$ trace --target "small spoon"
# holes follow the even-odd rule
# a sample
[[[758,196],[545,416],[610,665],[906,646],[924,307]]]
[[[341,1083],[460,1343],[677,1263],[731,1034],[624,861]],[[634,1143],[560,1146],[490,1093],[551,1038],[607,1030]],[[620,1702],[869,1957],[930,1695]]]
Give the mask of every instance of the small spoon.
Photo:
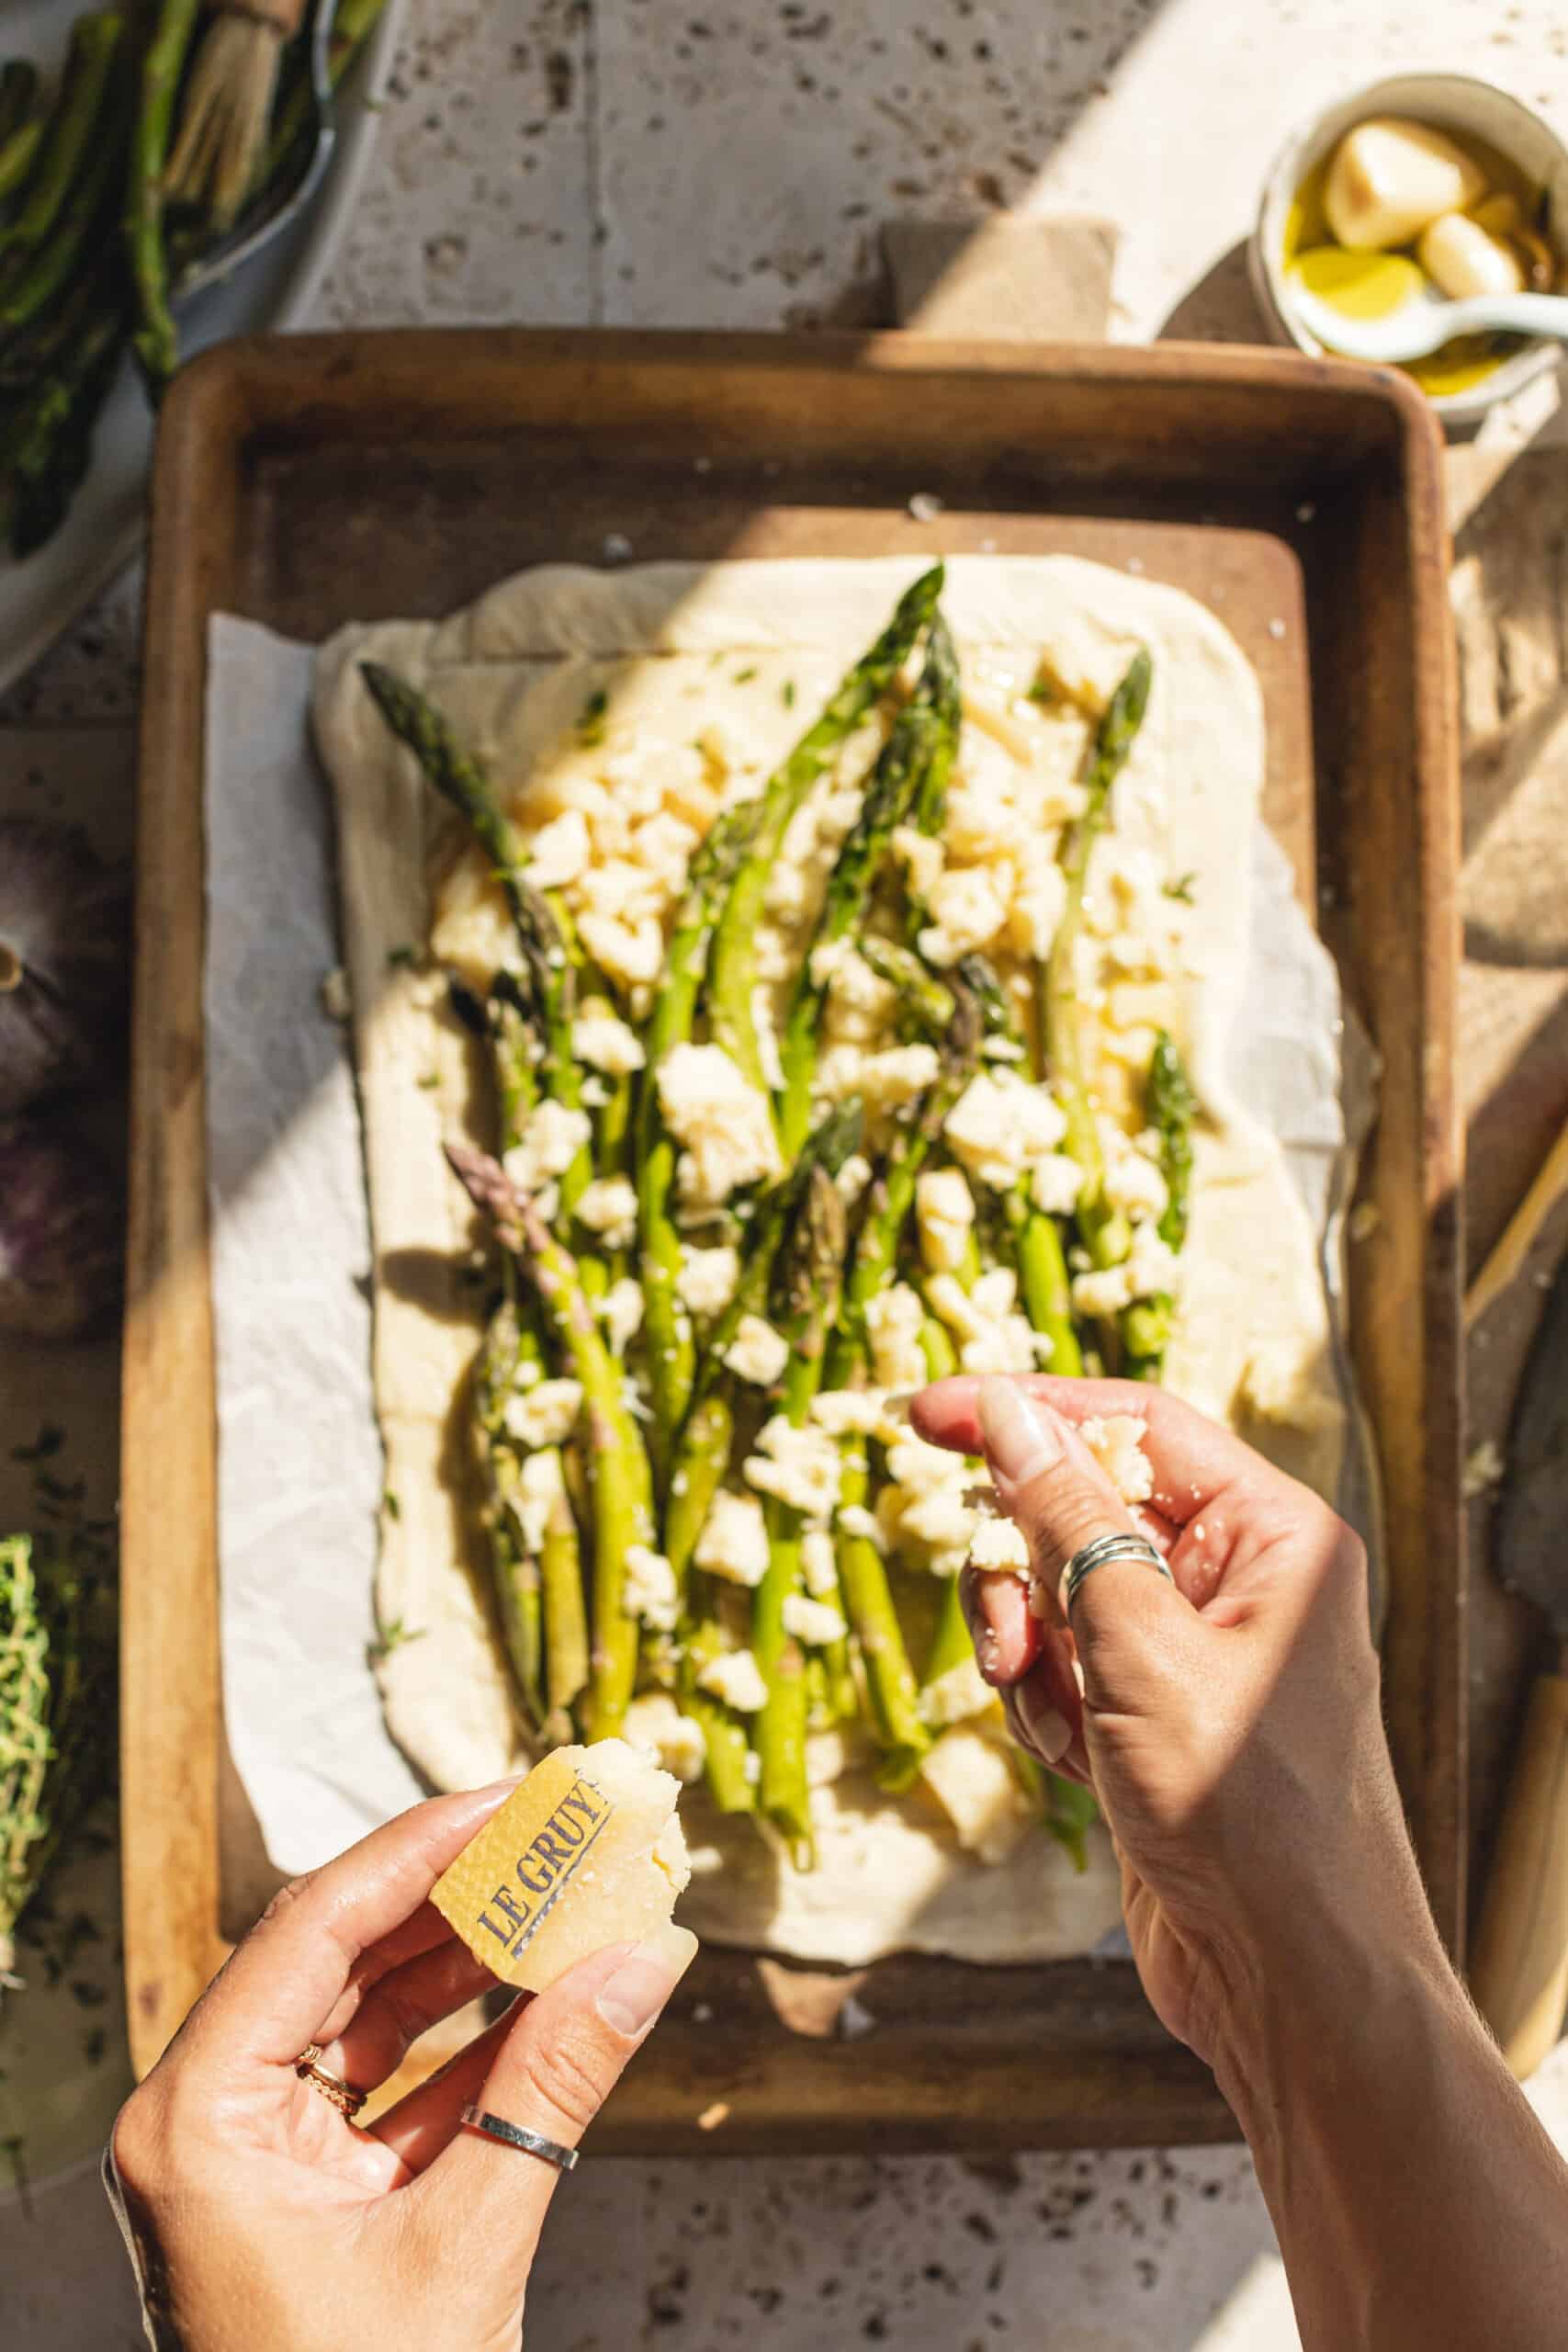
[[[1476,332],[1507,332],[1568,341],[1568,296],[1526,293],[1448,300],[1424,279],[1395,308],[1374,319],[1351,318],[1311,293],[1293,273],[1287,282],[1289,305],[1299,322],[1322,344],[1339,356],[1377,363],[1396,364],[1427,356],[1454,338]]]

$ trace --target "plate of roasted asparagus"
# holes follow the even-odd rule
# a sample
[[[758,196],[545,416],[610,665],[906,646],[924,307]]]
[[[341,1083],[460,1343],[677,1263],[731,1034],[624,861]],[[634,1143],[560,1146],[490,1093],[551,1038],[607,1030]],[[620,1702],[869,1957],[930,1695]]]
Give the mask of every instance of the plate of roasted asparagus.
[[[6,12],[0,74],[0,468],[6,548],[0,555],[0,684],[21,674],[139,544],[158,400],[178,360],[233,333],[289,328],[302,319],[346,222],[375,132],[376,101],[403,0],[341,0],[322,23],[304,0],[244,13],[216,0],[131,0],[86,13],[65,0],[28,0]]]

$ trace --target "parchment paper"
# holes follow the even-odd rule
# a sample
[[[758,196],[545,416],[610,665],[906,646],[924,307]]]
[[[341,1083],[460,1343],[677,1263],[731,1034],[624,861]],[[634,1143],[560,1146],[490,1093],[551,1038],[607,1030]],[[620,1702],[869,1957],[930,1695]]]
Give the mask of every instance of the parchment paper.
[[[321,982],[339,964],[329,796],[309,741],[307,709],[313,650],[222,614],[211,622],[207,741],[208,951],[206,979],[208,1119],[218,1369],[219,1493],[224,1688],[230,1745],[274,1864],[288,1873],[314,1867],[423,1792],[386,1730],[369,1657],[381,1456],[370,1385],[369,1232],[347,1031],[322,1008]],[[1353,1151],[1371,1105],[1370,1055],[1359,1040],[1348,1055],[1357,1107],[1348,1145],[1340,1069],[1344,1030],[1337,972],[1295,900],[1284,854],[1261,825],[1254,832],[1251,963],[1229,1069],[1236,1095],[1279,1136],[1321,1245],[1339,1348],[1340,1223]],[[1352,1442],[1342,1507],[1370,1535],[1375,1527],[1369,1449]]]

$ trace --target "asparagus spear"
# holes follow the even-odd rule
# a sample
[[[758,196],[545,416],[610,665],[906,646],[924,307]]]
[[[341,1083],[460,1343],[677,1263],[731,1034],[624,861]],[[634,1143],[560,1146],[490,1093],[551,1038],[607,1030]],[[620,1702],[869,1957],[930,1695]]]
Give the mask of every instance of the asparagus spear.
[[[24,405],[23,415],[6,429],[4,459],[10,469],[0,514],[17,557],[24,557],[43,544],[59,526],[89,467],[96,421],[120,368],[125,319],[117,308],[104,312],[89,325],[73,352]]]
[[[1060,1229],[1055,1217],[1040,1208],[1033,1198],[1032,1181],[1027,1175],[1006,1203],[1005,1212],[1023,1307],[1032,1329],[1051,1340],[1051,1369],[1066,1376],[1077,1376],[1084,1371],[1082,1352],[1071,1316],[1071,1287]],[[974,954],[964,958],[959,969],[979,1002],[987,1034],[1021,1049],[1021,1042],[1010,1001],[993,968],[985,958]]]
[[[784,1083],[777,1112],[781,1148],[787,1159],[801,1148],[809,1123],[810,1090],[826,988],[812,970],[816,948],[842,940],[860,926],[891,837],[932,774],[937,777],[936,801],[944,802],[946,779],[955,754],[960,719],[958,669],[953,642],[939,611],[931,623],[924,670],[872,768],[858,820],[840,849],[829,883],[821,915],[798,974],[780,1045]]]
[[[41,143],[45,128],[43,117],[36,111],[38,79],[36,68],[27,60],[11,60],[0,73],[0,201],[7,200],[25,184]]]
[[[1179,1251],[1186,1238],[1192,1168],[1191,1131],[1198,1103],[1179,1052],[1168,1033],[1157,1034],[1145,1085],[1145,1116],[1160,1138],[1159,1159],[1168,1195],[1157,1228],[1161,1240]],[[1129,1378],[1157,1380],[1173,1328],[1176,1306],[1168,1294],[1133,1301],[1120,1317],[1124,1372]]]
[[[175,99],[203,0],[163,0],[156,26],[142,57],[141,97],[134,135],[125,220],[125,235],[137,300],[139,326],[134,344],[152,396],[156,401],[178,363],[177,337],[170,305],[168,262],[164,236],[164,179]]]
[[[639,1102],[635,1150],[638,1200],[638,1233],[649,1381],[653,1412],[651,1444],[656,1465],[665,1472],[691,1397],[696,1359],[688,1318],[681,1308],[676,1288],[681,1268],[681,1245],[670,1206],[678,1154],[660,1112],[657,1070],[671,1050],[690,1039],[713,931],[749,837],[753,813],[744,805],[718,818],[694,855],[646,1034],[646,1072]]]
[[[567,1494],[562,1449],[550,1447],[556,1492],[536,1553],[525,1550],[522,1541],[522,1472],[506,1420],[507,1402],[519,1392],[525,1369],[543,1370],[545,1352],[540,1333],[517,1297],[515,1261],[509,1256],[503,1261],[504,1296],[487,1334],[476,1376],[477,1435],[490,1483],[492,1555],[503,1626],[528,1720],[535,1729],[564,1726],[570,1707],[589,1679],[589,1646],[577,1526]],[[504,978],[494,989],[483,1018],[491,1046],[502,1153],[521,1137],[537,1095],[530,1023]]]
[[[978,1009],[970,990],[955,978],[950,990],[953,1007],[945,1035],[942,1067],[909,1125],[898,1132],[875,1179],[857,1242],[836,1330],[829,1347],[825,1385],[844,1386],[870,1352],[864,1310],[896,1271],[899,1239],[912,1204],[917,1177],[972,1070],[982,1035]],[[905,1786],[931,1738],[919,1710],[918,1689],[879,1551],[868,1536],[844,1532],[844,1511],[863,1508],[870,1489],[865,1453],[847,1446],[840,1493],[838,1561],[844,1597],[864,1666],[874,1730],[887,1755],[883,1775],[886,1786]]]
[[[507,1295],[491,1318],[473,1375],[473,1418],[476,1446],[488,1490],[486,1517],[494,1586],[503,1636],[525,1724],[537,1734],[546,1714],[543,1675],[544,1622],[539,1561],[524,1548],[519,1537],[521,1496],[520,1467],[509,1443],[505,1419],[506,1403],[520,1390],[519,1373],[525,1361],[537,1360],[531,1335],[518,1316],[512,1261],[507,1261]]]
[[[1098,729],[1087,781],[1087,805],[1066,836],[1061,858],[1066,883],[1066,906],[1039,978],[1040,1026],[1051,1071],[1057,1084],[1067,1122],[1066,1148],[1084,1174],[1074,1217],[1081,1241],[1097,1268],[1120,1263],[1131,1243],[1126,1217],[1105,1199],[1103,1160],[1083,1050],[1082,1018],[1076,978],[1076,948],[1083,929],[1085,891],[1090,854],[1109,818],[1111,787],[1131,750],[1146,708],[1153,667],[1147,650],[1139,650],[1113,695]]]
[[[446,1159],[478,1206],[491,1218],[502,1245],[525,1263],[565,1355],[582,1387],[587,1419],[593,1532],[593,1645],[585,1729],[590,1739],[612,1736],[619,1729],[634,1690],[639,1645],[638,1622],[625,1608],[627,1554],[636,1546],[652,1547],[654,1538],[652,1484],[646,1449],[624,1393],[622,1370],[603,1340],[573,1258],[548,1232],[533,1204],[522,1195],[492,1158],[462,1146],[447,1146]]]
[[[87,161],[125,28],[121,16],[107,10],[80,17],[73,27],[64,75],[23,209],[0,233],[0,254],[36,251],[48,236]]]
[[[45,312],[102,240],[106,205],[123,175],[127,118],[119,106],[118,74],[111,72],[106,88],[103,118],[96,126],[92,153],[46,243],[6,278],[0,289],[0,332],[11,336]]]
[[[709,967],[710,1011],[714,1034],[749,1080],[761,1090],[766,1087],[751,1004],[756,978],[756,937],[761,921],[769,876],[790,821],[827,767],[829,758],[885,693],[934,611],[944,572],[938,563],[905,592],[886,629],[843,679],[826,708],[770,779],[754,808],[754,825],[745,855],[734,877],[715,933]]]
[[[861,1139],[861,1106],[850,1102],[830,1114],[761,1211],[738,1291],[711,1335],[674,1461],[664,1522],[664,1546],[681,1595],[688,1657],[715,1656],[721,1645],[707,1607],[688,1600],[693,1552],[728,1463],[739,1382],[723,1360],[743,1317],[768,1309],[780,1252],[807,1233],[807,1210],[815,1187],[835,1177]],[[711,1719],[721,1749],[716,1760],[709,1747],[709,1782],[723,1809],[736,1810],[745,1757],[736,1749],[736,1734],[746,1750],[750,1747],[744,1724],[727,1709],[715,1713],[690,1707],[706,1725]],[[752,1810],[755,1791],[748,1781],[743,1809]]]
[[[465,817],[491,864],[508,902],[526,978],[529,1008],[541,1045],[540,1081],[545,1092],[570,1109],[581,1105],[581,1078],[571,1039],[580,951],[570,914],[557,894],[542,892],[527,876],[527,847],[499,801],[480,763],[462,749],[441,712],[412,685],[381,664],[367,662],[359,666],[367,689],[391,731],[412,751],[430,784]],[[592,1156],[584,1147],[560,1179],[560,1204],[569,1211],[592,1179]]]
[[[754,1599],[752,1648],[769,1694],[756,1723],[756,1746],[761,1761],[760,1801],[763,1812],[792,1840],[797,1866],[810,1862],[811,1827],[806,1759],[808,1701],[806,1654],[784,1623],[787,1603],[803,1587],[803,1515],[771,1497],[764,1509],[770,1545],[769,1566]],[[792,1354],[785,1377],[782,1410],[792,1426],[801,1427],[821,1383],[826,1340],[834,1319],[847,1240],[845,1209],[829,1169],[818,1156],[811,1169],[803,1212],[775,1270],[773,1322],[791,1340]]]
[[[705,1618],[687,1630],[682,1645],[681,1708],[701,1725],[705,1737],[705,1772],[710,1792],[719,1810],[728,1815],[754,1812],[757,1799],[749,1733],[744,1717],[699,1687],[698,1678],[705,1667],[724,1653],[725,1644],[716,1621]]]
[[[0,70],[0,145],[8,140],[17,130],[34,119],[39,85],[38,70],[29,60],[11,59]]]

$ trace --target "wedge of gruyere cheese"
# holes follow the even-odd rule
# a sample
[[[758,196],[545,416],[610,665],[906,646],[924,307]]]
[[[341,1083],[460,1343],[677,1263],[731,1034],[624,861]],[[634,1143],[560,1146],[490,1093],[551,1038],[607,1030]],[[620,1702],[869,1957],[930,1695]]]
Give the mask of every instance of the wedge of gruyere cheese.
[[[472,1951],[503,1981],[541,1992],[578,1961],[609,1945],[640,1937],[671,1920],[673,1903],[691,1875],[676,1810],[681,1784],[641,1751],[613,1738],[555,1750],[541,1760],[433,1887],[431,1900]]]

